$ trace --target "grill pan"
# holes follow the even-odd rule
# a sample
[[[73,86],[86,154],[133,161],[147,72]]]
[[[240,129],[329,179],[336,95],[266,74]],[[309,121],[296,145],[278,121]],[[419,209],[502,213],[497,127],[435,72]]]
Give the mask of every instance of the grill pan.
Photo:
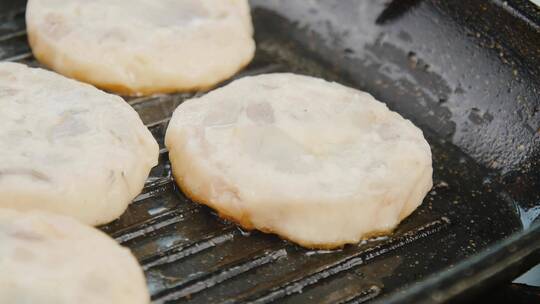
[[[540,11],[527,1],[473,1],[399,0],[392,1],[320,0],[300,1],[252,0],[251,4],[258,48],[254,61],[236,77],[272,72],[295,72],[337,81],[369,92],[421,128],[433,150],[434,186],[422,205],[388,237],[373,239],[335,251],[307,250],[271,235],[244,231],[220,219],[209,209],[189,201],[174,184],[163,139],[172,110],[186,99],[203,93],[162,95],[125,99],[135,108],[161,145],[160,165],[153,169],[143,191],[120,219],[100,228],[132,251],[143,267],[154,303],[362,303],[368,301],[386,303],[437,303],[462,300],[496,283],[511,279],[540,260],[540,224],[534,221],[540,210]],[[24,1],[0,1],[0,59],[38,66],[27,45],[24,21]]]

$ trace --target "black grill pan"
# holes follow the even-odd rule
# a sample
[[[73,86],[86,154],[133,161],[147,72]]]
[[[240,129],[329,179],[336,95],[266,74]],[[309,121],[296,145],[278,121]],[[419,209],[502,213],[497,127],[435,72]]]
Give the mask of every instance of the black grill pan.
[[[209,209],[190,202],[173,183],[163,138],[172,110],[186,99],[202,93],[165,95],[125,99],[137,110],[162,147],[159,165],[153,170],[144,190],[121,218],[101,229],[132,250],[144,268],[153,303],[360,303],[368,301],[384,303],[437,303],[462,300],[489,286],[514,277],[540,260],[540,225],[534,221],[540,212],[540,14],[538,8],[526,1],[447,1],[425,0],[365,1],[355,0],[306,1],[251,0],[258,49],[254,61],[236,77],[273,72],[293,72],[317,76],[336,81],[367,91],[422,128],[432,147],[434,166],[434,186],[421,207],[402,223],[394,234],[335,251],[316,251],[304,249],[271,235],[242,231],[232,224],[221,220]],[[0,1],[0,59],[38,66],[29,49],[24,24],[24,1]]]

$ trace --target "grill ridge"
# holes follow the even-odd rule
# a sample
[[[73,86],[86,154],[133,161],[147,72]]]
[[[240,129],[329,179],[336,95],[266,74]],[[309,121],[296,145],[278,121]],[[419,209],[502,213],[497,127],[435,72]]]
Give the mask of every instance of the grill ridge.
[[[336,304],[358,304],[363,303],[376,297],[381,293],[381,289],[379,286],[373,285],[366,289],[360,292],[354,296],[339,302]]]
[[[181,213],[176,210],[172,210],[170,211],[166,211],[140,223],[119,230],[111,234],[114,239],[120,243],[124,243],[135,239],[143,236],[149,233],[180,222],[183,220],[186,214],[186,210]],[[197,208],[191,208],[187,210],[187,213],[193,212],[197,212],[200,210]]]
[[[294,293],[299,293],[305,288],[331,276],[363,264],[370,260],[411,243],[419,239],[424,238],[438,232],[447,227],[451,223],[449,219],[445,217],[433,221],[404,233],[405,234],[395,237],[391,237],[381,244],[363,251],[357,252],[338,260],[331,264],[322,267],[318,269],[310,275],[304,277],[285,284],[276,288],[265,294],[252,295],[246,300],[256,304],[269,303]]]
[[[218,233],[212,233],[207,237],[202,238],[202,240],[169,248],[169,249],[163,252],[159,252],[141,261],[144,270],[174,262],[202,251],[216,246],[231,240],[238,234],[233,230],[232,232],[232,227],[228,227],[216,235]]]
[[[159,194],[167,191],[174,187],[174,186],[170,185],[172,184],[172,178],[168,177],[164,177],[166,178],[161,178],[155,181],[152,181],[152,184],[149,185],[144,188],[142,193],[136,197],[133,201],[134,203],[148,199],[156,196]]]
[[[33,57],[32,51],[29,51],[24,53],[23,53],[5,58],[0,58],[0,60],[5,61],[13,62],[28,59]]]
[[[26,35],[26,30],[19,30],[21,31],[17,31],[13,32],[0,36],[0,42],[3,41],[14,38],[24,36]]]
[[[263,253],[248,261],[233,265],[224,269],[220,267],[210,274],[201,276],[202,280],[197,281],[191,284],[191,279],[181,283],[181,286],[170,288],[153,296],[153,300],[157,303],[164,303],[168,301],[177,300],[209,288],[214,286],[224,281],[256,268],[272,262],[287,255],[285,248],[273,251],[265,250]],[[180,290],[172,290],[180,287]]]

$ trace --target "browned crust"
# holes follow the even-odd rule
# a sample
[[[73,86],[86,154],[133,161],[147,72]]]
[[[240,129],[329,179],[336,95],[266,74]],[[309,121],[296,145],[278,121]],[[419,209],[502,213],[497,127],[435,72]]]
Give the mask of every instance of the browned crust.
[[[88,73],[83,70],[71,70],[68,74],[64,71],[59,71],[54,65],[52,60],[53,56],[48,55],[56,52],[46,43],[37,39],[32,31],[28,31],[27,35],[29,44],[32,50],[34,57],[43,65],[63,75],[77,80],[83,82],[91,84],[101,89],[117,94],[125,96],[144,96],[156,94],[165,94],[187,92],[205,92],[212,89],[224,81],[232,77],[247,66],[252,60],[254,56],[252,56],[238,67],[235,71],[210,84],[191,86],[163,87],[159,88],[151,87],[145,87],[136,89],[130,88],[120,83],[101,82],[92,80],[87,75]],[[42,49],[39,53],[37,48]]]
[[[207,206],[215,210],[221,218],[228,220],[235,223],[244,229],[249,230],[258,230],[266,233],[278,235],[281,238],[300,245],[301,246],[309,249],[324,250],[340,249],[349,244],[355,244],[359,242],[353,242],[319,243],[311,243],[289,237],[278,232],[267,228],[262,228],[256,227],[251,221],[249,215],[245,213],[238,217],[231,214],[225,209],[220,208],[211,202],[205,197],[195,195],[184,183],[182,178],[176,174],[173,167],[173,174],[176,183],[184,194],[193,202]],[[388,235],[392,233],[395,229],[390,229],[388,230],[376,230],[362,235],[359,241],[365,240],[376,237]]]

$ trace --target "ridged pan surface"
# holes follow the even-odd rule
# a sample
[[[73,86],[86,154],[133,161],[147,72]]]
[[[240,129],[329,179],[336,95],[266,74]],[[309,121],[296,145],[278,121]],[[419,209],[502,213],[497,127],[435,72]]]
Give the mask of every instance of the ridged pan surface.
[[[261,1],[251,1],[258,49],[254,61],[235,77],[274,72],[295,72],[337,81],[369,92],[421,127],[433,151],[434,186],[419,209],[403,222],[393,234],[334,251],[307,250],[271,235],[240,230],[233,224],[221,220],[209,209],[192,202],[175,186],[163,139],[168,122],[174,109],[186,99],[203,93],[175,94],[125,99],[140,115],[161,146],[160,164],[153,169],[144,189],[121,218],[101,229],[132,250],[144,269],[154,303],[359,303],[398,295],[413,284],[469,259],[474,255],[530,225],[534,218],[531,212],[540,202],[531,171],[537,167],[540,127],[538,114],[527,107],[535,105],[533,90],[538,90],[538,71],[526,68],[531,63],[519,62],[520,54],[506,52],[514,45],[493,44],[493,48],[482,44],[491,41],[486,32],[461,25],[451,12],[462,4],[457,2],[419,1],[394,1],[389,5],[383,1]],[[26,38],[23,1],[0,1],[0,59],[39,66],[31,54]],[[521,193],[520,183],[528,183],[530,192]],[[439,302],[443,298],[432,297],[427,302]]]

